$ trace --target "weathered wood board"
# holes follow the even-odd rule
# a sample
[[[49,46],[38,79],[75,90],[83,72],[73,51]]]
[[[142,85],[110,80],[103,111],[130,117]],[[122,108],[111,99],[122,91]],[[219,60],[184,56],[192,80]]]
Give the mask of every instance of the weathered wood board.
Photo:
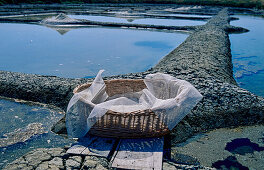
[[[119,144],[119,145],[112,158],[111,163],[112,161],[112,166],[113,168],[134,169],[149,169],[160,170],[162,169],[163,147],[164,142],[164,138],[160,138],[156,138],[136,139],[122,139]]]
[[[66,151],[70,154],[81,155],[100,156],[108,158],[110,153],[114,148],[116,140],[117,139],[111,138],[104,138],[93,136],[86,136],[88,137],[81,138],[79,139],[77,144],[74,145]]]

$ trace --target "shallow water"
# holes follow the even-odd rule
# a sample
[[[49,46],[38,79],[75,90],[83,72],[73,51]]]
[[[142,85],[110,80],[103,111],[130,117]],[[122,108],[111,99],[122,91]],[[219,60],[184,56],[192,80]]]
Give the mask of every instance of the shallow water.
[[[138,19],[134,21],[133,22],[133,23],[138,24],[143,24],[160,25],[177,26],[186,26],[203,25],[207,23],[204,21],[191,20],[181,19],[159,19],[147,18],[145,19]]]
[[[188,14],[167,14],[165,15],[171,16],[175,16],[188,17],[203,17],[201,18],[206,17],[212,17],[212,15],[202,15]]]
[[[81,15],[69,15],[69,17],[77,19],[85,19],[93,21],[108,22],[126,23],[141,24],[159,25],[176,26],[186,26],[199,25],[203,25],[207,22],[203,21],[192,20],[182,19],[155,19],[151,18],[133,19],[127,19],[114,17],[100,16]]]
[[[187,38],[188,34],[159,32],[122,29],[98,28],[93,27],[89,28],[72,29],[64,29],[56,30],[39,25],[21,24],[12,24],[6,23],[0,25],[0,42],[1,46],[0,55],[0,70],[39,74],[44,75],[53,75],[63,77],[79,78],[89,76],[95,76],[99,69],[106,69],[104,75],[114,75],[127,73],[144,71],[155,65],[160,59],[171,51],[180,44]]]
[[[233,17],[238,17],[240,20],[232,21],[231,25],[243,27],[248,29],[251,31],[243,34],[231,34],[230,36],[232,55],[233,56],[234,72],[235,78],[241,87],[246,89],[256,94],[264,97],[264,50],[264,38],[263,34],[264,26],[264,18],[251,16],[236,15]]]
[[[38,148],[42,148],[63,147],[64,145],[68,145],[73,142],[68,140],[64,138],[51,132],[50,131],[51,126],[63,117],[63,114],[53,110],[44,107],[33,105],[29,105],[13,101],[5,100],[0,98],[0,145],[1,143],[0,152],[0,169],[6,165],[7,163],[12,161],[18,158],[28,152],[34,149]],[[19,128],[22,130],[26,130],[26,126],[33,123],[38,123],[42,125],[44,132],[37,132],[24,142],[20,142],[18,141],[12,144],[8,144],[5,139],[9,140],[13,140],[6,136],[6,134],[11,133],[15,133]]]

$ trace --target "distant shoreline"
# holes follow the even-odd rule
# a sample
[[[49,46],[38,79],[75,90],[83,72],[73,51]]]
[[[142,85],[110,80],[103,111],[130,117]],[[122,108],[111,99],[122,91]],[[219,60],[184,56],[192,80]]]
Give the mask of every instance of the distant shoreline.
[[[236,7],[251,8],[264,9],[264,0],[179,0],[165,0],[167,1],[159,0],[154,0],[156,1],[148,0],[48,0],[50,1],[44,0],[37,0],[39,1],[31,0],[19,0],[21,1],[15,0],[0,0],[0,5],[11,4],[79,4],[105,4],[109,3],[116,4],[138,4],[142,3],[147,4],[167,4],[188,5],[202,5],[215,6]]]

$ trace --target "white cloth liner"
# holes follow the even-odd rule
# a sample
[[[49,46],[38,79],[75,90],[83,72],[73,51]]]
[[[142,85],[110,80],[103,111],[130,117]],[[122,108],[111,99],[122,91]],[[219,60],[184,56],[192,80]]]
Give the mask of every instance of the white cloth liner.
[[[96,122],[101,117],[109,110],[125,113],[141,110],[151,109],[156,115],[165,117],[164,122],[170,130],[174,128],[191,110],[202,98],[202,96],[195,87],[186,81],[178,79],[169,75],[160,73],[150,74],[145,77],[144,82],[146,84],[147,88],[139,92],[122,94],[109,97],[105,90],[105,84],[101,75],[104,70],[100,70],[90,87],[78,93],[74,94],[69,103],[67,108],[66,121],[67,132],[70,137],[83,137]],[[86,104],[88,107],[91,114],[78,111],[81,106],[80,104]]]

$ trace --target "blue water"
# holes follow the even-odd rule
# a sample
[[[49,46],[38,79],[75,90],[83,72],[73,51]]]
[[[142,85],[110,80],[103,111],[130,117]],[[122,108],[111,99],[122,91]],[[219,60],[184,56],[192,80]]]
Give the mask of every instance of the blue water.
[[[143,24],[158,25],[177,26],[186,26],[199,25],[203,25],[207,22],[203,21],[192,20],[182,19],[160,19],[148,18],[132,19],[119,18],[115,17],[99,16],[81,15],[69,15],[69,17],[77,19],[85,19],[93,21],[108,22],[124,23]]]
[[[242,34],[232,34],[230,35],[232,55],[233,56],[234,72],[235,78],[241,87],[246,89],[260,96],[264,96],[264,37],[264,33],[263,35],[264,27],[264,18],[252,16],[238,15],[233,17],[239,17],[239,20],[233,21],[232,20],[231,25],[243,27],[249,29],[250,31],[246,33]]]
[[[138,24],[143,24],[160,25],[177,26],[186,26],[203,25],[207,23],[204,21],[191,20],[181,19],[156,19],[150,18],[146,18],[144,19],[138,19],[132,22]]]
[[[63,147],[64,145],[68,145],[73,142],[51,132],[50,130],[53,124],[54,124],[63,117],[63,114],[58,111],[52,110],[46,107],[25,104],[18,102],[6,100],[0,98],[0,142],[1,146],[0,147],[0,169],[2,169],[7,163],[12,161],[18,158],[28,152],[37,148],[44,148]],[[26,129],[27,125],[33,123],[41,123],[46,133],[40,134],[36,134],[26,141],[7,145],[3,139],[7,137],[4,135],[11,132],[15,132],[16,129]]]
[[[204,17],[208,17],[208,18],[213,16],[211,15],[202,15],[188,14],[165,14],[168,16],[175,16],[188,17],[198,17],[199,19],[199,17],[203,18]]]
[[[160,59],[171,51],[180,44],[187,38],[188,34],[145,31],[122,29],[96,28],[64,29],[57,30],[38,25],[24,24],[18,24],[2,23],[0,26],[0,49],[0,70],[47,75],[53,75],[63,77],[79,78],[89,76],[95,76],[100,69],[106,69],[105,75],[114,75],[127,73],[144,71],[150,68],[157,63]]]

